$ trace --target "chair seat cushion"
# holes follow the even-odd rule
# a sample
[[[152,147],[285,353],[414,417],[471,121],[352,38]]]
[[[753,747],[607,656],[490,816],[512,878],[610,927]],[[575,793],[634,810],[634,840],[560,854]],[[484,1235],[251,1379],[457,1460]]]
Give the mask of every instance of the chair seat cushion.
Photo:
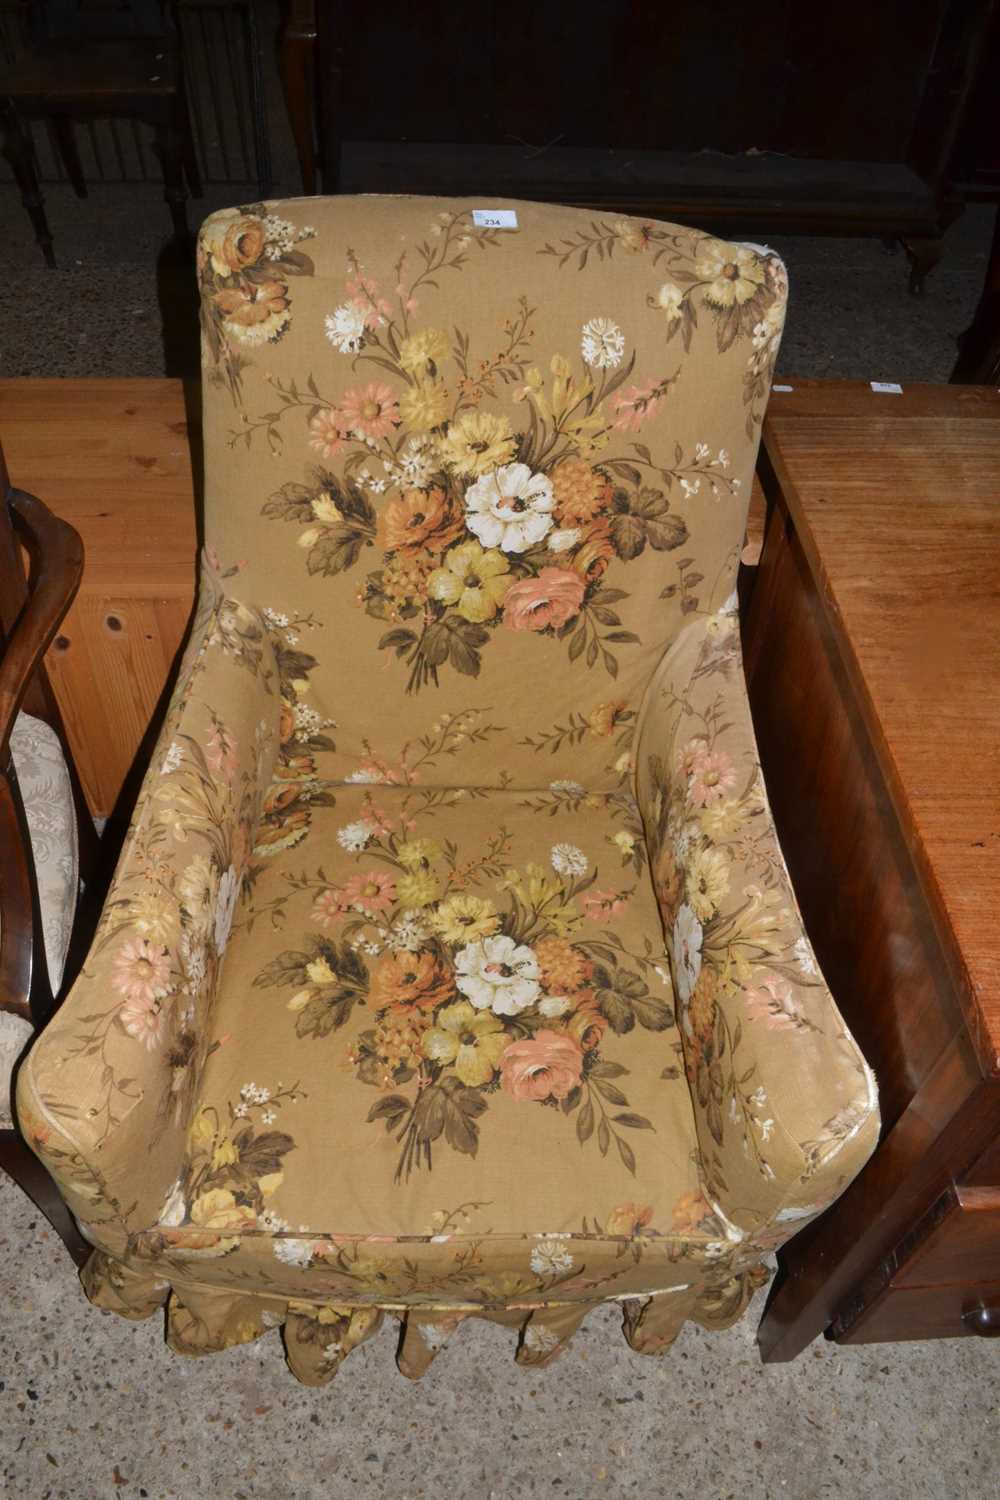
[[[686,1283],[683,1260],[719,1257],[732,1231],[701,1195],[694,1125],[656,902],[641,854],[641,831],[632,801],[563,782],[532,792],[352,785],[335,788],[335,806],[316,809],[307,843],[287,849],[259,841],[252,890],[229,936],[207,1063],[201,1071],[184,1169],[154,1229],[137,1237],[139,1258],[198,1263],[197,1280],[232,1282],[234,1258],[242,1261],[241,1283],[278,1296],[334,1295],[341,1301],[506,1303],[517,1296],[632,1294]],[[186,903],[196,907],[208,864],[196,854],[181,877]],[[225,929],[226,902],[206,893],[205,900]]]
[[[71,935],[78,893],[78,839],[71,782],[59,738],[47,723],[22,711],[16,719],[11,736],[11,750],[29,833],[38,891],[46,959],[52,992],[58,994]]]

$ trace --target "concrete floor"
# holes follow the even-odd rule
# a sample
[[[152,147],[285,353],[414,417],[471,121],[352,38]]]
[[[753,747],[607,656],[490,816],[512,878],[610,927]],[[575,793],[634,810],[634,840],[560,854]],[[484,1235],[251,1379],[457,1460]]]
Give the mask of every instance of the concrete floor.
[[[391,1330],[356,1352],[334,1386],[317,1392],[298,1386],[286,1371],[278,1337],[197,1363],[165,1349],[160,1318],[134,1325],[89,1307],[58,1241],[12,1185],[0,1176],[0,1470],[11,1500],[168,1500],[313,1500],[359,1495],[517,1500],[532,1496],[793,1500],[925,1500],[995,1496],[1000,1438],[1000,1350],[975,1339],[844,1349],[820,1341],[791,1366],[763,1367],[753,1342],[761,1299],[737,1328],[721,1335],[688,1328],[670,1355],[657,1362],[629,1352],[611,1309],[590,1320],[563,1361],[546,1373],[516,1367],[510,1335],[484,1324],[468,1324],[421,1383],[412,1385],[395,1371]],[[46,271],[13,188],[0,184],[4,276],[0,277],[0,373],[7,376],[147,376],[191,373],[197,350],[190,273],[162,253],[170,220],[155,187],[98,186],[84,203],[59,184],[46,190],[60,269]],[[946,255],[920,301],[907,294],[905,260],[871,241],[783,238],[775,243],[790,264],[793,299],[779,375],[944,381],[981,288],[994,211],[974,207],[949,232]],[[298,192],[284,121],[274,113],[277,195]],[[192,219],[254,192],[229,186],[192,205]]]
[[[0,1473],[9,1500],[336,1500],[356,1496],[449,1500],[608,1500],[639,1495],[645,1500],[945,1500],[996,1496],[1000,1410],[996,1349],[974,1339],[848,1349],[819,1341],[792,1365],[762,1367],[753,1341],[759,1303],[736,1329],[711,1336],[689,1326],[662,1360],[634,1355],[623,1341],[612,1308],[591,1317],[560,1364],[540,1373],[515,1366],[511,1334],[483,1323],[468,1323],[419,1384],[396,1372],[390,1328],[353,1354],[332,1386],[316,1391],[298,1385],[286,1371],[277,1332],[256,1344],[198,1361],[173,1356],[164,1346],[160,1318],[135,1325],[87,1306],[68,1258],[25,1200],[5,1180],[0,1182]]]

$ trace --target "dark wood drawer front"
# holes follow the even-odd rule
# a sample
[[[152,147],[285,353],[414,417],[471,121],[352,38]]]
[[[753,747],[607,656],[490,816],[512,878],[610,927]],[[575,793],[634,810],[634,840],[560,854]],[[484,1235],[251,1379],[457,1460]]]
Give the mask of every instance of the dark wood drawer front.
[[[958,1186],[945,1194],[898,1249],[895,1257],[897,1264],[891,1278],[893,1288],[905,1288],[1000,1281],[1000,1188]]]
[[[865,1342],[981,1334],[988,1337],[1000,1334],[1000,1187],[960,1185],[950,1187],[861,1287],[859,1294],[841,1309],[834,1323],[834,1335],[844,1342]]]
[[[965,1287],[961,1285],[889,1289],[846,1328],[835,1323],[833,1331],[839,1343],[855,1344],[972,1336],[978,1334],[994,1337],[1000,1336],[1000,1280],[990,1285]]]

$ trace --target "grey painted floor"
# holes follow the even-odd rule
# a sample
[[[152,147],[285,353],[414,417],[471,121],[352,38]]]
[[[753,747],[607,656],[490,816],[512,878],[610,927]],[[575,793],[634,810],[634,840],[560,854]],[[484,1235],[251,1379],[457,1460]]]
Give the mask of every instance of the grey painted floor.
[[[179,1359],[164,1347],[160,1319],[134,1325],[89,1308],[59,1243],[7,1180],[0,1178],[0,1468],[10,1500],[154,1500],[293,1500],[371,1497],[520,1500],[530,1495],[585,1500],[633,1496],[707,1500],[830,1500],[931,1500],[995,1496],[1000,1488],[1000,1349],[974,1340],[845,1349],[819,1342],[790,1366],[763,1367],[753,1344],[760,1301],[739,1327],[713,1336],[690,1327],[664,1360],[643,1359],[627,1350],[611,1310],[592,1319],[562,1362],[546,1373],[516,1367],[509,1334],[471,1323],[417,1386],[397,1375],[390,1330],[354,1354],[334,1386],[318,1392],[299,1387],[286,1372],[278,1337],[201,1362]],[[45,270],[13,188],[0,185],[0,373],[9,376],[142,376],[189,373],[196,354],[190,273],[164,262],[157,271],[169,220],[155,188],[98,187],[81,203],[62,185],[47,189],[60,269]],[[908,381],[946,379],[982,285],[993,210],[976,207],[949,231],[946,256],[920,301],[907,295],[905,260],[872,241],[799,239],[776,242],[791,267],[792,307],[780,374]],[[282,120],[276,116],[277,194],[297,192]],[[253,193],[222,187],[193,208],[192,218]]]

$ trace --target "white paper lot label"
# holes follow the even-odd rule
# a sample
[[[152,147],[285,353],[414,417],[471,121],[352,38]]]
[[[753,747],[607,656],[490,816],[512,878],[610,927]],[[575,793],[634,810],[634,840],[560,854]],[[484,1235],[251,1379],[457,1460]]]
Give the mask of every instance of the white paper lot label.
[[[476,227],[492,229],[518,229],[518,224],[516,211],[508,209],[474,209],[472,213],[473,222]]]

